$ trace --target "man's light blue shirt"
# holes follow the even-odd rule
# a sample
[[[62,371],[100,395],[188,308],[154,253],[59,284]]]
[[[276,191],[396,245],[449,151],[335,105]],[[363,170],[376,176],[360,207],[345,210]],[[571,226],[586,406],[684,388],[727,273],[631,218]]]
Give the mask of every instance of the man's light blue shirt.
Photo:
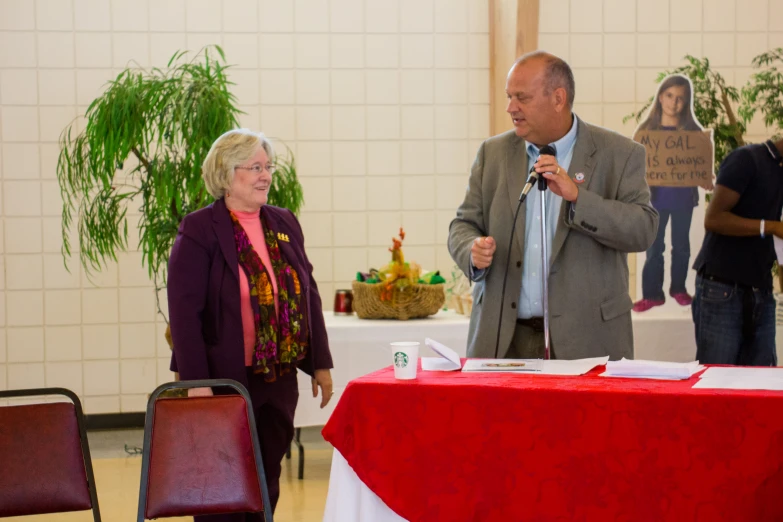
[[[540,194],[536,186],[530,192],[526,201],[525,253],[523,263],[522,284],[519,296],[518,317],[524,319],[543,316],[543,302],[541,224],[541,217]],[[550,261],[554,236],[557,228],[563,198],[546,189],[545,193],[547,218],[547,265]],[[555,146],[557,162],[562,169],[568,170],[572,159],[577,135],[577,119],[574,115],[572,126],[568,133],[559,140],[551,145]],[[535,163],[539,156],[539,149],[531,143],[525,142],[527,150],[529,168]]]

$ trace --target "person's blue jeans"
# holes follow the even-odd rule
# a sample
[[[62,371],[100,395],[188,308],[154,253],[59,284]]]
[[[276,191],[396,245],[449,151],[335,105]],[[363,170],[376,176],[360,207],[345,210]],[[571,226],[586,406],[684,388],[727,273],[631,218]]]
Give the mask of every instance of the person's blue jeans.
[[[692,306],[692,314],[694,323],[697,348],[696,359],[703,364],[721,364],[755,366],[777,366],[777,361],[775,337],[776,333],[775,316],[776,303],[771,290],[761,290],[718,282],[698,275],[696,281],[696,290]]]
[[[646,252],[646,259],[642,274],[642,282],[643,298],[662,301],[666,298],[663,291],[664,273],[664,256],[665,246],[664,242],[666,227],[671,216],[671,232],[672,256],[671,270],[670,295],[687,292],[685,283],[689,267],[690,253],[689,235],[693,211],[693,207],[674,210],[664,209],[658,209],[659,215],[659,225],[657,235],[652,245]]]

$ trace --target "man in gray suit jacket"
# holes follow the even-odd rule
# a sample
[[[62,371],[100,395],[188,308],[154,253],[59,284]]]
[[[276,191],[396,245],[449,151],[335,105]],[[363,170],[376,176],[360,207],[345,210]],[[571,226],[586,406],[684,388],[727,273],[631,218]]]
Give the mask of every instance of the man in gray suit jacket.
[[[517,221],[509,266],[505,266],[514,213],[531,164],[546,178],[549,248],[549,297],[551,348],[557,358],[571,359],[609,355],[613,359],[634,357],[627,253],[645,251],[652,243],[657,233],[658,215],[650,203],[650,192],[645,179],[645,148],[620,134],[583,122],[572,113],[575,87],[571,69],[563,60],[542,51],[523,56],[511,67],[505,88],[509,100],[507,110],[516,128],[482,142],[473,165],[465,198],[450,226],[448,245],[453,259],[475,284],[467,352],[469,357],[494,358],[499,314],[502,318],[498,356],[509,358],[543,358],[544,348],[541,270],[539,194],[535,188],[523,205]],[[554,145],[556,155],[539,155],[539,149],[547,144]],[[501,304],[501,290],[506,270],[508,277],[505,298]]]

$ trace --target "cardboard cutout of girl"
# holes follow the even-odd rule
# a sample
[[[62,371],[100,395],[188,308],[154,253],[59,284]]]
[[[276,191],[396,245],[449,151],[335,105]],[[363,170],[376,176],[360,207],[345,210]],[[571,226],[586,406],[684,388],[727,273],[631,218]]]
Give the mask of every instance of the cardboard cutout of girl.
[[[637,312],[643,312],[665,303],[664,285],[664,271],[665,235],[668,222],[671,221],[671,280],[668,294],[681,306],[690,306],[693,297],[688,292],[685,284],[689,268],[690,254],[690,240],[689,236],[694,207],[698,206],[699,196],[698,187],[651,186],[651,204],[659,212],[660,218],[657,236],[653,244],[646,252],[646,259],[642,272],[642,299],[634,303],[633,310]],[[636,132],[645,130],[680,131],[702,131],[703,127],[695,118],[693,110],[692,82],[688,77],[681,75],[670,75],[660,84],[655,100],[645,121],[641,123]]]

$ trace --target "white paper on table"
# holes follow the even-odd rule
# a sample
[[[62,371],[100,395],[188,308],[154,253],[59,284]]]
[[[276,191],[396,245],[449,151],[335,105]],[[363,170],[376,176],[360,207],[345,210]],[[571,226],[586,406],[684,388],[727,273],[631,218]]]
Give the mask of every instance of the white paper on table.
[[[541,373],[548,375],[569,375],[571,376],[584,375],[595,367],[607,364],[609,356],[601,357],[572,360],[547,360],[543,361],[543,367]]]
[[[542,360],[538,359],[468,359],[462,369],[463,372],[479,372],[522,373],[540,372]]]
[[[469,359],[462,371],[475,371],[509,373],[533,373],[545,375],[575,376],[585,374],[597,366],[607,364],[608,356],[602,357],[573,360],[553,360],[531,359],[514,360],[510,359]],[[502,364],[504,363],[525,363],[525,367],[512,368],[500,366],[484,366],[488,364]]]
[[[723,377],[721,378],[715,378],[701,379],[692,387],[700,389],[724,389],[747,390],[758,390],[783,391],[783,379],[762,379],[746,377],[739,377],[735,378],[729,377]]]
[[[422,370],[427,371],[455,371],[461,369],[461,363],[459,355],[455,351],[440,343],[427,337],[424,344],[434,351],[440,357],[421,357],[422,366]]]
[[[778,236],[773,236],[775,252],[779,264],[783,264],[783,240],[777,237]]]
[[[689,378],[696,373],[704,369],[704,365],[699,365],[698,361],[694,361],[686,363],[665,362],[661,361],[631,360],[624,358],[619,361],[609,361],[606,365],[606,372],[600,375],[608,377],[628,377],[673,380],[684,380]]]
[[[719,368],[710,368],[700,376],[699,381],[692,387],[703,389],[728,389],[761,390],[783,391],[783,368],[758,368],[736,367],[723,367]]]
[[[603,377],[616,378],[631,378],[638,379],[661,380],[666,380],[675,381],[685,380],[689,379],[686,377],[656,376],[637,375],[611,374],[604,373],[599,375]]]
[[[459,365],[455,368],[453,363],[449,360],[438,357],[421,357],[421,366],[423,371],[455,371],[460,369]]]
[[[700,375],[700,379],[725,378],[750,378],[779,379],[783,380],[783,368],[777,367],[710,367],[704,373]]]

